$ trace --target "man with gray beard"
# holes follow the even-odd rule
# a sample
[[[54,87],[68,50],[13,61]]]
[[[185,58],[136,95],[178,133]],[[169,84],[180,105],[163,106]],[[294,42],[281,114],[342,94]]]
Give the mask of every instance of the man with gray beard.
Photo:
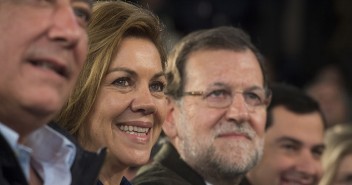
[[[167,71],[169,103],[167,116],[162,129],[168,138],[150,165],[142,167],[132,182],[136,185],[225,185],[229,184],[235,185],[240,182],[244,174],[250,170],[261,158],[263,147],[263,141],[266,116],[266,109],[271,97],[262,57],[258,50],[252,44],[248,35],[238,28],[228,27],[221,27],[194,32],[183,38],[175,47],[169,57],[169,62]]]

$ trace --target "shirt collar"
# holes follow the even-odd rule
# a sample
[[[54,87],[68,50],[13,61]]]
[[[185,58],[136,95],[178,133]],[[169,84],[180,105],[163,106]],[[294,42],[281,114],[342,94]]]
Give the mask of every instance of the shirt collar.
[[[14,150],[17,145],[18,140],[19,138],[19,134],[5,125],[0,122],[0,132],[4,137],[12,149]]]
[[[33,150],[33,158],[38,161],[42,161],[47,162],[52,160],[52,157],[58,157],[68,155],[65,159],[64,163],[65,162],[71,166],[73,163],[76,150],[75,145],[67,138],[50,127],[46,125],[45,126],[33,132],[26,140],[25,145],[29,147]],[[69,151],[72,149],[74,151]],[[63,149],[67,148],[67,150]]]
[[[29,179],[30,158],[32,158],[34,168],[36,169],[38,173],[44,181],[45,184],[54,184],[60,182],[59,184],[70,184],[71,180],[71,176],[70,169],[74,161],[76,153],[76,148],[74,144],[68,139],[53,129],[46,125],[38,129],[32,133],[27,137],[24,145],[18,144],[19,134],[10,128],[0,122],[0,131],[11,147],[16,154],[18,160],[26,177]]]

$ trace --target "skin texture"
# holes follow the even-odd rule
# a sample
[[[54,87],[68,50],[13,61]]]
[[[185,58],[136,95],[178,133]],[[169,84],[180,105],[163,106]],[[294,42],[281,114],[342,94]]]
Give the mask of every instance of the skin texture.
[[[104,167],[99,178],[104,184],[115,184],[121,180],[123,171],[130,166],[138,166],[144,164],[149,160],[151,149],[158,137],[161,131],[161,125],[165,118],[166,99],[163,91],[166,81],[162,68],[160,56],[154,44],[146,39],[142,38],[126,37],[122,42],[116,56],[113,60],[106,76],[103,81],[92,111],[89,116],[87,130],[90,142],[87,148],[94,151],[104,146],[108,147],[108,153]],[[127,133],[120,129],[121,126],[136,126],[149,129],[148,135],[138,135]]]
[[[58,1],[18,0],[1,0],[0,3],[0,54],[1,58],[0,63],[0,121],[8,126],[20,134],[20,143],[30,133],[50,121],[60,109],[65,102],[70,92],[74,86],[78,75],[85,61],[87,50],[87,34],[86,30],[87,18],[90,14],[92,4],[87,1],[78,1],[62,0]],[[55,66],[54,68],[44,66]]]
[[[252,167],[261,156],[265,122],[266,118],[266,110],[265,106],[258,107],[253,111],[249,111],[242,95],[235,93],[232,104],[228,107],[224,108],[209,108],[201,96],[184,96],[179,102],[171,101],[171,107],[165,122],[163,128],[166,133],[171,139],[183,159],[194,169],[208,181],[214,184],[234,184],[238,182],[240,175]],[[232,92],[245,90],[249,88],[263,88],[263,75],[259,65],[253,53],[248,50],[237,52],[229,50],[201,50],[191,54],[186,63],[186,78],[185,91],[203,91],[211,86],[220,83],[229,88]],[[244,132],[240,133],[241,128]]]
[[[248,173],[248,177],[253,185],[270,185],[305,184],[316,184],[320,178],[322,173],[321,161],[320,160],[323,149],[323,122],[320,114],[316,112],[305,114],[298,114],[288,111],[284,106],[278,106],[273,109],[273,124],[267,131],[265,137],[264,152],[262,160],[257,166]]]
[[[344,158],[340,161],[340,165],[337,172],[335,179],[333,183],[333,185],[347,185],[352,183],[352,154],[350,154],[343,157]]]

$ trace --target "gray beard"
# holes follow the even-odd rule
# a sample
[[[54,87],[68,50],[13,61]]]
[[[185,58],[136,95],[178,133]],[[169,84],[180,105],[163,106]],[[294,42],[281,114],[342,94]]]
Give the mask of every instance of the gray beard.
[[[198,172],[201,176],[205,178],[209,178],[209,181],[216,181],[231,182],[235,181],[240,178],[257,164],[257,162],[261,159],[262,153],[262,147],[260,147],[252,154],[245,156],[237,156],[240,160],[233,163],[229,163],[225,158],[220,155],[216,153],[215,148],[211,146],[204,152],[197,151],[191,150],[196,148],[189,147],[184,141],[183,143],[183,147],[186,151],[183,152],[185,156],[184,157],[186,162],[191,165],[194,170]],[[248,147],[246,143],[239,143],[239,150],[245,151]]]
[[[251,139],[251,141],[228,142],[226,147],[234,149],[229,153],[222,153],[216,150],[216,147],[214,143],[214,139],[206,143],[200,138],[192,137],[196,133],[184,132],[181,136],[178,148],[181,158],[197,172],[206,180],[212,183],[217,182],[224,182],[221,184],[235,184],[232,182],[238,182],[242,177],[242,176],[255,166],[262,156],[263,150],[263,139],[258,138],[254,130],[246,123],[236,125],[238,131],[239,130],[248,133]],[[181,115],[178,119],[178,122],[183,128],[187,130],[187,118]],[[223,132],[224,130],[233,129],[233,125],[228,124],[227,126],[223,126],[215,129],[215,132]]]

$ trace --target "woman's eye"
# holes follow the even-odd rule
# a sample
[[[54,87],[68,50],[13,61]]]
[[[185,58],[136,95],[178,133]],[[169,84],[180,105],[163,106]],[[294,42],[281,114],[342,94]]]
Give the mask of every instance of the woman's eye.
[[[165,87],[165,84],[163,82],[157,81],[159,82],[153,82],[150,86],[151,91],[154,92],[163,92]]]
[[[113,82],[112,84],[117,86],[126,87],[131,85],[131,80],[129,78],[125,77],[121,78],[119,78],[114,81]]]

